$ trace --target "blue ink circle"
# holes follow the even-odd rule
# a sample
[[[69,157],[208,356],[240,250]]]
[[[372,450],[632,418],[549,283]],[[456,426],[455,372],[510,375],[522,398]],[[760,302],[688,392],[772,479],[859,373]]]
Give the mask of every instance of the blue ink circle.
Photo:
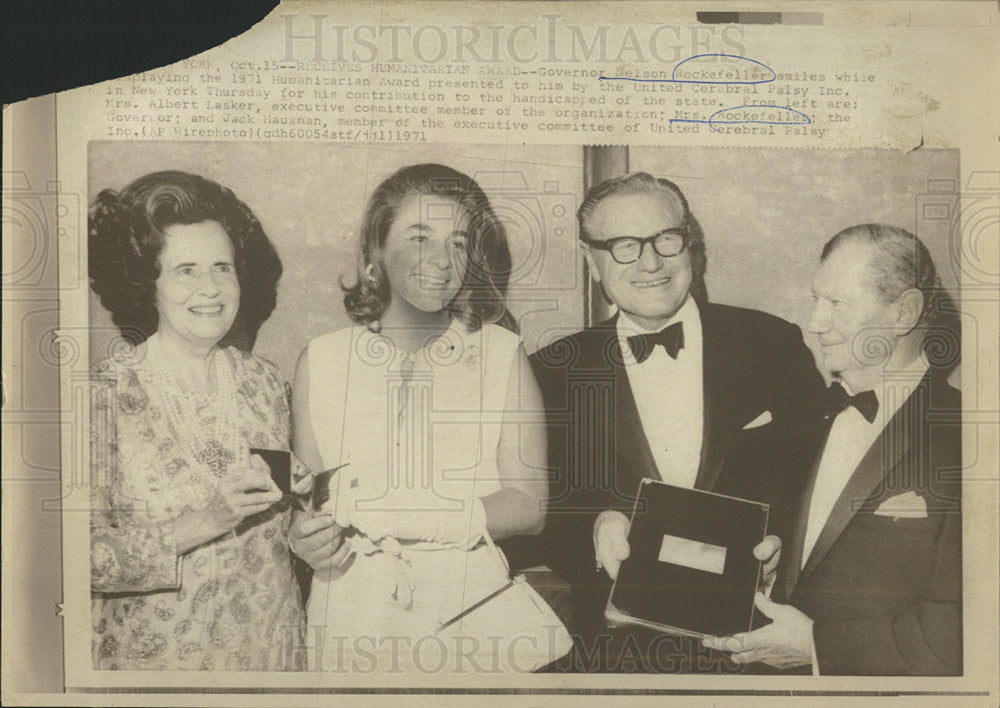
[[[678,83],[719,84],[748,85],[754,85],[772,82],[776,80],[776,74],[771,68],[759,61],[737,55],[733,55],[718,53],[712,54],[703,54],[695,55],[684,60],[677,64],[674,68],[671,75],[671,81]],[[770,78],[754,81],[723,81],[701,80],[691,80],[677,79],[676,74],[679,68],[687,62],[704,57],[722,57],[738,59],[744,61],[750,62],[764,68],[771,74]]]
[[[802,112],[787,107],[763,105],[741,105],[721,109],[712,114],[707,120],[697,121],[707,123],[711,129],[718,131],[715,127],[716,124],[757,124],[780,125],[807,125],[812,123],[811,118]],[[729,111],[735,111],[743,108],[766,109],[789,111],[802,117],[804,121],[779,121],[745,120],[716,121],[715,117],[722,113]]]
[[[598,80],[630,81],[640,83],[674,83],[728,85],[753,85],[774,82],[777,77],[775,72],[767,65],[759,61],[745,57],[721,53],[707,53],[692,56],[683,60],[673,68],[670,79],[645,79],[629,77],[615,77],[599,76]],[[677,79],[676,74],[678,69],[687,62],[703,57],[721,57],[732,58],[752,63],[764,68],[771,74],[770,78],[753,81],[699,80]]]

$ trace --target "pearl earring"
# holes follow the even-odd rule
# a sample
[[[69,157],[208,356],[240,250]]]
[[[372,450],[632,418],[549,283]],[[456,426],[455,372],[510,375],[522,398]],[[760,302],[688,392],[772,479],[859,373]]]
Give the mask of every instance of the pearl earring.
[[[376,276],[374,267],[372,264],[368,264],[365,269],[365,273],[368,281],[374,283],[376,280]]]

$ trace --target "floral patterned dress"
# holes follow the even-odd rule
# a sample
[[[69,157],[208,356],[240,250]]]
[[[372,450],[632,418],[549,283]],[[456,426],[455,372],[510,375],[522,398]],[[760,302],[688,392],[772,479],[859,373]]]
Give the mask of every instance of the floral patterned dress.
[[[288,449],[289,411],[284,385],[275,365],[230,347],[224,351],[236,383],[237,436],[224,442],[223,458],[232,461],[227,465],[210,467],[196,460],[165,414],[160,379],[144,359],[141,345],[131,361],[108,361],[97,367],[93,378],[91,436],[92,496],[91,533],[93,659],[94,669],[296,670],[304,629],[304,614],[287,541],[293,500],[287,498],[266,511],[245,519],[235,530],[178,555],[167,521],[206,506],[223,476],[247,469],[250,447]],[[202,396],[196,406],[200,424],[209,424],[216,411],[211,398]]]

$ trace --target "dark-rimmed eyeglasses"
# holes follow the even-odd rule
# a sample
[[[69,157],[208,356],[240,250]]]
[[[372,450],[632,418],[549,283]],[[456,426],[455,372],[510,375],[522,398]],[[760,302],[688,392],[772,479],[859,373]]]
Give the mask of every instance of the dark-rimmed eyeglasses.
[[[640,257],[645,244],[650,244],[659,256],[668,258],[676,256],[683,252],[688,242],[687,228],[681,227],[666,229],[646,238],[628,237],[618,237],[605,240],[593,240],[581,234],[581,240],[590,247],[608,251],[616,262],[620,264],[628,264],[636,262]]]

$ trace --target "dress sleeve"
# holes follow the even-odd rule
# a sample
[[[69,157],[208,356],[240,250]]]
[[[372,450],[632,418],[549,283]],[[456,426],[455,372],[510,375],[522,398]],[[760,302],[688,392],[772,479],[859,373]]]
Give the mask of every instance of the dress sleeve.
[[[90,457],[91,471],[91,513],[90,528],[91,550],[91,591],[96,592],[137,592],[176,588],[180,586],[180,564],[170,523],[157,523],[150,518],[147,511],[118,505],[112,492],[124,472],[118,465],[117,424],[117,386],[114,376],[93,376],[91,383]]]

